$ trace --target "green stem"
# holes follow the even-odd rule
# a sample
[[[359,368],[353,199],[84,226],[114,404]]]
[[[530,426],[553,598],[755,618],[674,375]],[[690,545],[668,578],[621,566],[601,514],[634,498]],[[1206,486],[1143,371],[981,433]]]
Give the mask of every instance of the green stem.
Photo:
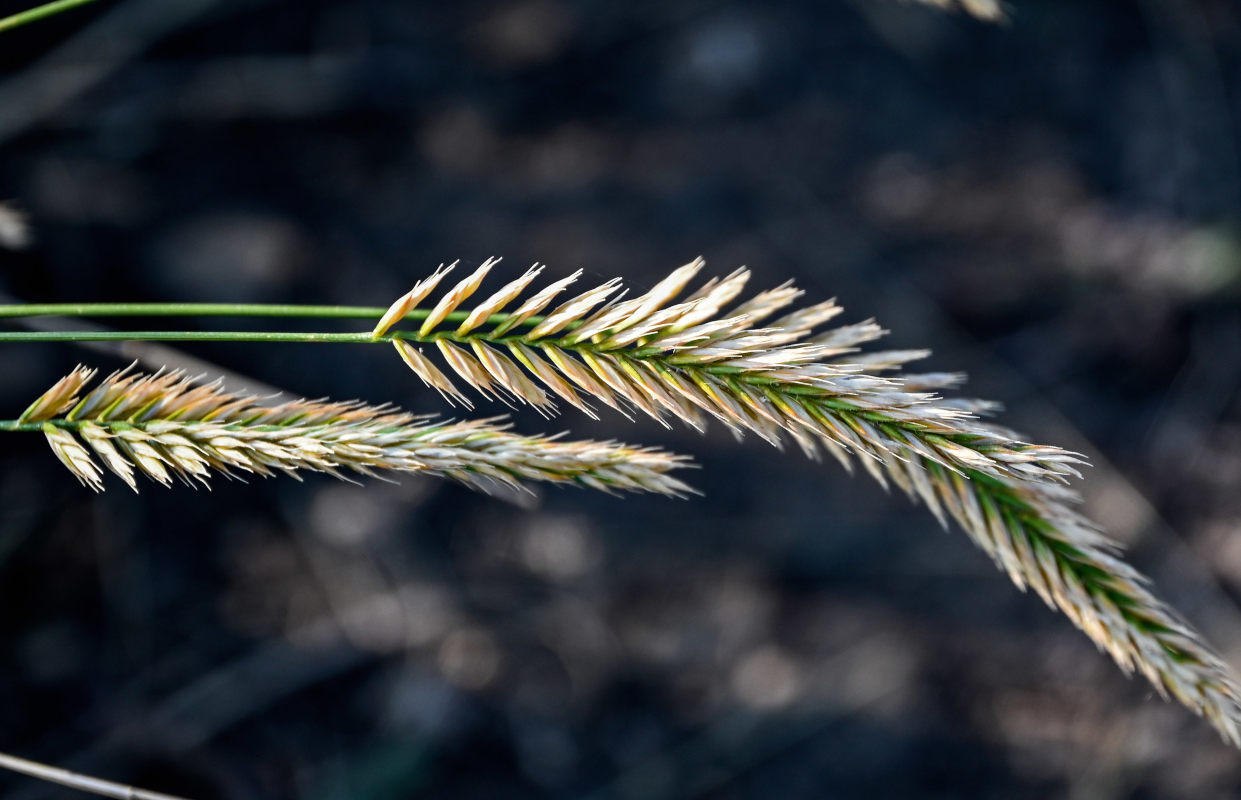
[[[20,318],[46,316],[86,317],[91,316],[110,317],[217,316],[288,318],[344,319],[378,319],[387,309],[380,307],[277,304],[213,303],[90,303],[0,304],[0,318]],[[424,309],[411,312],[408,319],[424,319],[429,311]]]
[[[495,343],[522,338],[513,334],[496,338],[489,337],[484,333],[473,332],[466,335],[458,335],[448,329],[433,331],[424,336],[415,331],[395,330],[377,337],[365,332],[231,331],[140,330],[36,331],[0,331],[0,343],[12,342],[29,343],[69,342],[73,343],[111,341],[210,342],[322,343],[358,344],[389,343],[396,338],[430,344],[437,339],[445,338],[464,343],[476,338]],[[501,316],[494,319],[505,319]]]
[[[96,1],[94,0],[57,0],[52,2],[0,19],[0,32],[7,31],[60,13]]]
[[[74,342],[129,341],[204,342],[286,342],[309,343],[363,343],[388,342],[400,335],[392,334],[374,338],[368,333],[290,332],[234,331],[0,331],[0,342]]]
[[[385,307],[281,304],[209,303],[128,303],[86,303],[0,304],[0,319],[57,316],[81,318],[88,317],[221,317],[341,320],[377,320],[387,311]],[[468,317],[472,310],[466,308],[449,313],[441,324],[460,323]],[[431,312],[430,308],[412,310],[403,319],[408,322],[423,321]],[[507,314],[494,314],[484,324],[497,325],[508,319]],[[542,321],[543,316],[532,316],[522,323],[521,327],[531,327]],[[36,338],[24,339],[16,336],[0,338],[0,341],[40,341]],[[53,339],[42,341],[61,341]]]

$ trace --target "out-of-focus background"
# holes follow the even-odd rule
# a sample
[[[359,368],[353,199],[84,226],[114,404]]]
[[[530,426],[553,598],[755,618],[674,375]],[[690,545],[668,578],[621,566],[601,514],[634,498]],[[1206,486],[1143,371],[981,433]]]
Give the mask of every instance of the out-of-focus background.
[[[156,300],[386,304],[441,261],[503,255],[502,278],[540,260],[555,278],[581,266],[592,281],[621,275],[639,290],[701,252],[718,274],[748,263],[761,289],[795,278],[812,299],[839,296],[853,321],[878,316],[896,347],[934,347],[930,369],[969,370],[972,392],[1004,402],[1007,422],[1037,439],[1090,453],[1086,510],[1114,534],[1161,591],[1241,667],[1241,307],[1241,9],[1231,0],[1100,2],[1016,0],[1004,26],[884,0],[406,2],[402,0],[110,0],[0,38],[0,197],[26,216],[26,236],[7,214],[0,225],[0,291],[27,301]],[[1191,714],[1123,675],[1064,619],[1018,591],[961,534],[862,478],[711,429],[707,437],[608,414],[597,424],[570,410],[552,423],[521,412],[520,428],[659,444],[696,456],[702,497],[688,502],[554,490],[519,504],[424,478],[354,486],[316,477],[131,494],[115,480],[101,497],[76,486],[36,436],[4,436],[0,478],[0,750],[195,798],[853,798],[1225,798],[1241,793],[1241,758]],[[442,405],[385,347],[191,346],[182,351],[299,395],[390,401],[424,412]],[[61,345],[0,346],[0,416],[10,418],[77,361],[113,369],[129,360]],[[61,797],[60,790],[2,775],[6,798]]]

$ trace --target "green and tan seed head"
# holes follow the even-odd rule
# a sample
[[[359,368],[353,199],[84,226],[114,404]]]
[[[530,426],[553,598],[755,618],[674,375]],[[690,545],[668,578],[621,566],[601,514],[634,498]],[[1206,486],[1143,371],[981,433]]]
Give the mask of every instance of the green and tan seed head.
[[[646,293],[626,300],[619,281],[613,280],[570,298],[540,317],[580,272],[518,303],[530,274],[483,298],[466,326],[441,324],[481,287],[482,267],[440,299],[414,332],[397,329],[402,318],[418,310],[403,297],[388,314],[385,329],[407,365],[427,384],[454,401],[466,403],[465,389],[551,411],[556,396],[594,416],[592,400],[628,413],[639,411],[665,424],[673,417],[701,429],[706,419],[717,419],[738,435],[750,432],[779,447],[790,439],[812,458],[826,452],[851,471],[857,463],[885,487],[894,483],[914,500],[924,502],[943,525],[951,516],[1020,588],[1031,587],[1048,605],[1064,613],[1127,672],[1140,671],[1163,694],[1173,696],[1209,720],[1231,743],[1241,744],[1241,692],[1233,672],[1174,611],[1149,592],[1146,579],[1121,559],[1113,543],[1074,509],[1079,499],[1066,484],[1080,476],[1083,457],[1054,447],[1030,444],[1017,434],[981,418],[997,410],[996,404],[968,398],[943,398],[934,392],[955,387],[964,379],[956,373],[901,373],[906,364],[928,356],[927,350],[859,351],[887,333],[873,321],[823,329],[842,312],[834,300],[792,309],[803,293],[788,283],[737,303],[751,273],[743,269],[688,291],[704,264],[700,258],[678,269]]]
[[[572,483],[609,491],[638,491],[680,496],[693,491],[670,473],[687,465],[684,458],[653,449],[599,441],[564,441],[554,437],[516,435],[497,421],[436,422],[388,407],[357,403],[303,400],[264,406],[256,397],[228,393],[215,384],[198,384],[177,371],[148,374],[118,372],[83,393],[93,371],[79,368],[40,397],[23,415],[22,423],[40,426],[55,454],[84,484],[98,491],[104,486],[101,464],[135,490],[139,474],[168,486],[175,480],[206,485],[212,476],[295,474],[302,471],[370,475],[387,470],[428,473],[456,479],[483,489],[495,482],[519,486],[529,482]]]

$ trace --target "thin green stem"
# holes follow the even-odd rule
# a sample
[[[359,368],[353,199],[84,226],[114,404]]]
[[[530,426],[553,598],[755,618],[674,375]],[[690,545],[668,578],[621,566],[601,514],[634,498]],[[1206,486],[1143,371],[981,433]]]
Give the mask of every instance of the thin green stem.
[[[378,319],[387,309],[380,307],[277,304],[211,303],[64,303],[0,305],[0,318],[22,318],[48,316],[91,317],[155,317],[174,316],[181,317],[204,316],[340,319]],[[411,312],[409,319],[424,319],[429,311],[424,309]]]
[[[521,339],[520,334],[492,337],[479,333],[458,335],[449,330],[438,330],[423,336],[414,331],[396,330],[377,337],[364,332],[227,331],[146,330],[89,330],[85,331],[0,331],[0,343],[64,343],[134,341],[184,342],[320,343],[343,344],[363,344],[388,343],[397,338],[426,344],[444,338],[463,343],[476,339],[497,343]],[[564,346],[570,350],[581,346]]]
[[[391,334],[375,338],[368,333],[294,332],[235,331],[1,331],[0,342],[74,342],[129,341],[204,342],[271,342],[322,343],[362,343],[389,342],[395,336]]]
[[[33,22],[41,20],[74,8],[94,2],[96,0],[57,0],[34,8],[0,19],[0,32],[11,30]]]
[[[341,320],[377,320],[387,311],[385,307],[282,304],[211,303],[127,303],[0,304],[0,319],[10,319],[54,316],[78,318],[95,317],[218,317]],[[441,324],[461,323],[470,315],[471,309],[466,308],[449,313]],[[403,319],[408,322],[423,321],[431,312],[430,308],[412,310]],[[493,314],[484,323],[497,326],[509,318],[507,314]],[[524,328],[538,325],[545,317],[536,315],[524,320],[519,327]],[[39,341],[33,338],[7,337],[0,341]]]

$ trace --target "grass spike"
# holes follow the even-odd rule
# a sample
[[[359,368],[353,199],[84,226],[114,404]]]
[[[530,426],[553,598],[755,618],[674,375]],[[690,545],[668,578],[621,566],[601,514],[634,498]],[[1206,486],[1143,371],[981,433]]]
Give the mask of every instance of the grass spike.
[[[436,422],[385,406],[306,400],[264,406],[260,398],[227,392],[217,384],[196,384],[177,370],[150,374],[121,372],[108,376],[78,402],[76,415],[37,413],[44,418],[22,424],[43,432],[55,456],[85,485],[97,491],[104,489],[103,472],[94,457],[136,491],[139,473],[167,487],[177,480],[205,486],[214,473],[233,478],[242,473],[264,476],[314,471],[343,477],[349,473],[367,476],[387,470],[424,473],[452,478],[485,490],[496,481],[522,487],[531,482],[571,483],[613,491],[650,492],[683,497],[693,490],[670,473],[687,465],[687,459],[658,450],[609,442],[563,440],[558,437],[517,435],[496,421]],[[90,371],[79,368],[41,396],[31,408],[62,408],[83,388]]]
[[[1150,593],[1146,580],[1121,559],[1115,546],[1074,509],[1078,498],[1065,484],[1080,477],[1081,455],[1033,443],[978,416],[996,411],[995,404],[968,398],[943,398],[934,392],[958,386],[963,377],[954,373],[901,374],[908,363],[928,356],[926,350],[906,349],[861,353],[859,348],[887,334],[874,320],[822,329],[843,312],[834,299],[792,310],[802,291],[788,283],[735,304],[751,273],[745,268],[706,283],[673,305],[704,266],[700,258],[672,272],[645,294],[623,301],[619,280],[609,281],[563,302],[546,316],[538,317],[580,272],[539,291],[506,316],[503,312],[529,284],[528,274],[494,294],[449,339],[425,326],[425,341],[433,341],[459,380],[486,394],[510,396],[549,411],[554,395],[591,413],[585,401],[592,398],[620,410],[636,408],[666,426],[671,416],[701,428],[703,416],[721,420],[735,433],[751,432],[778,446],[788,437],[811,457],[825,449],[850,470],[856,462],[885,488],[890,482],[927,506],[942,524],[951,517],[1019,588],[1031,587],[1048,605],[1064,614],[1126,671],[1136,671],[1210,721],[1228,741],[1241,745],[1241,692],[1233,672],[1173,610]],[[397,345],[413,370],[442,392],[457,392],[444,374],[433,371],[411,342]],[[477,272],[438,303],[432,319],[455,308],[477,288]],[[489,332],[481,322],[502,317]]]

